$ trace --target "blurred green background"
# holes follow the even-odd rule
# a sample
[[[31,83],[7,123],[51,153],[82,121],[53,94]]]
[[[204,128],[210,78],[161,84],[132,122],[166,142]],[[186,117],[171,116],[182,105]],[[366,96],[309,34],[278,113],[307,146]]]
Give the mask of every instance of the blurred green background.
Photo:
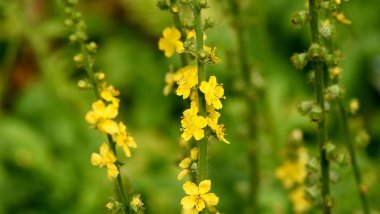
[[[86,124],[84,117],[94,99],[91,91],[80,91],[76,86],[77,81],[84,76],[84,72],[77,71],[71,59],[77,51],[76,47],[68,43],[69,30],[62,25],[65,17],[63,4],[59,1],[37,0],[0,0],[0,209],[0,213],[107,213],[105,205],[113,194],[113,183],[107,179],[105,170],[90,165],[91,152],[96,152],[104,137],[99,135]],[[155,0],[118,0],[96,1],[84,0],[79,3],[88,27],[90,38],[99,44],[96,67],[105,71],[109,82],[121,91],[121,119],[126,122],[139,147],[135,150],[123,169],[135,192],[141,193],[146,207],[145,213],[180,213],[180,200],[183,195],[182,183],[176,180],[181,152],[178,142],[180,135],[180,117],[186,105],[180,97],[173,95],[163,96],[164,78],[170,64],[179,65],[178,57],[166,58],[158,49],[158,40],[164,28],[172,25],[170,14],[157,9]],[[248,54],[253,68],[262,74],[265,99],[258,101],[259,121],[258,135],[261,184],[259,202],[262,213],[292,213],[286,190],[274,175],[275,169],[281,165],[280,153],[287,140],[289,132],[295,128],[304,129],[305,141],[312,154],[318,154],[313,149],[316,143],[314,136],[315,126],[297,112],[297,103],[306,99],[312,99],[312,85],[306,82],[306,73],[293,69],[289,59],[293,53],[307,50],[309,42],[309,29],[295,30],[290,23],[290,14],[305,7],[303,1],[268,0],[264,1],[242,0],[244,7],[244,22],[249,43]],[[380,2],[376,0],[344,2],[342,8],[353,24],[349,26],[339,26],[335,41],[344,53],[342,81],[346,88],[346,98],[355,97],[361,101],[361,116],[350,120],[354,135],[360,130],[355,127],[365,128],[371,136],[370,145],[359,150],[359,162],[365,181],[369,186],[369,199],[373,209],[380,209],[379,173],[380,113]],[[246,156],[247,147],[243,137],[247,131],[244,115],[245,104],[239,90],[236,35],[231,24],[231,18],[226,12],[226,3],[221,0],[210,0],[206,14],[216,18],[216,27],[208,32],[206,44],[217,47],[217,54],[223,63],[208,67],[209,74],[218,75],[218,81],[224,83],[226,97],[221,120],[225,124],[230,145],[217,142],[210,146],[209,175],[213,182],[213,190],[220,198],[219,209],[224,213],[243,213],[242,204],[248,193],[249,162]],[[361,209],[353,178],[351,167],[333,167],[340,177],[331,189],[337,203],[334,209],[337,213],[353,213]],[[338,118],[331,116],[329,133],[335,143],[342,143]],[[331,115],[338,114],[333,108]]]

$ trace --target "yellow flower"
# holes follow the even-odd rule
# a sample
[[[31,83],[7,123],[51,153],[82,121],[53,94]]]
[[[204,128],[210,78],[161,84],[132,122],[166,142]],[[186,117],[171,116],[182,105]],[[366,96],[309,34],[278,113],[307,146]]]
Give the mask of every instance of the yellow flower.
[[[230,144],[230,142],[224,138],[225,132],[224,124],[218,124],[218,120],[220,116],[221,116],[219,112],[215,111],[212,107],[209,107],[210,110],[210,108],[212,109],[210,113],[209,113],[207,117],[208,125],[215,133],[217,137],[219,140],[228,144]]]
[[[299,148],[297,152],[298,154],[298,160],[285,160],[285,161],[281,167],[276,170],[276,177],[282,181],[285,188],[289,189],[290,188],[296,184],[304,183],[303,182],[307,174],[306,168],[307,160],[308,162],[308,157],[307,152],[305,148]]]
[[[179,69],[176,74],[174,78],[174,79],[177,83],[178,87],[175,93],[179,96],[183,96],[183,100],[189,97],[192,87],[193,87],[198,84],[198,71],[196,66],[186,66],[186,67]]]
[[[360,104],[358,100],[359,99],[352,99],[349,104],[349,109],[351,113],[351,114],[355,114],[359,109],[360,108]]]
[[[116,97],[120,95],[120,92],[113,87],[112,85],[108,85],[104,82],[101,84],[100,93],[101,98],[108,102],[112,102],[112,104],[117,108],[119,107],[119,103],[121,101],[117,98]]]
[[[167,74],[166,72],[165,78],[165,82],[166,84],[163,90],[164,95],[167,96],[168,96],[171,91],[172,91],[175,81],[175,73],[171,71],[170,70]]]
[[[186,175],[190,173],[191,164],[197,161],[198,159],[198,152],[199,154],[198,148],[195,147],[191,149],[191,154],[190,158],[186,158],[182,160],[179,164],[180,168],[182,168],[181,172],[178,174],[177,178],[178,180],[182,180]]]
[[[210,62],[214,64],[216,64],[220,63],[220,59],[215,55],[216,48],[215,47],[213,48],[207,47],[209,46],[204,46],[204,49],[207,54],[210,58]]]
[[[290,200],[293,204],[293,209],[295,213],[299,214],[307,212],[310,208],[311,206],[310,200],[309,202],[305,197],[305,190],[303,186],[299,187],[298,187],[288,195]]]
[[[92,104],[92,111],[91,111],[87,113],[85,118],[87,122],[91,125],[95,126],[101,133],[113,135],[114,134],[118,131],[118,126],[116,122],[111,119],[115,118],[118,114],[118,108],[112,104],[108,104],[106,107],[105,103],[101,100],[98,100]]]
[[[135,194],[137,195],[134,195],[130,203],[130,207],[136,212],[137,212],[142,209],[144,204],[141,199],[141,195],[139,194]]]
[[[137,148],[137,145],[134,140],[129,134],[126,130],[126,126],[121,122],[120,121],[118,128],[119,129],[117,133],[113,137],[117,145],[121,147],[123,150],[126,156],[127,157],[131,157],[131,153],[129,148]]]
[[[335,13],[333,14],[337,21],[338,21],[343,24],[348,25],[352,24],[352,22],[348,19],[346,17],[343,12],[339,12],[341,13]]]
[[[184,186],[183,184],[183,189],[188,196],[183,197],[181,201],[181,203],[184,209],[191,209],[195,208],[196,213],[200,212],[201,211],[207,206],[214,206],[218,204],[219,200],[219,198],[213,193],[209,193],[209,192],[211,188],[211,181],[209,180],[204,180],[200,182],[198,186],[194,183],[190,181],[185,182]]]
[[[192,102],[191,108],[184,111],[183,114],[181,122],[183,132],[181,136],[185,141],[188,141],[194,136],[195,139],[198,140],[202,139],[204,136],[204,132],[203,128],[207,126],[207,121],[204,117],[200,116],[198,116],[198,107]]]
[[[164,52],[166,57],[170,57],[175,53],[173,52],[182,53],[184,50],[183,43],[184,42],[180,41],[181,35],[180,31],[179,31],[174,27],[168,27],[164,29],[163,33],[163,37],[160,38],[159,43],[159,50],[165,51]]]
[[[202,91],[205,95],[205,97],[207,105],[211,105],[216,109],[220,109],[222,108],[222,104],[220,100],[222,98],[226,98],[222,95],[224,95],[224,90],[222,86],[217,84],[216,77],[211,75],[208,82],[204,81],[201,83],[200,87],[201,93]]]
[[[111,151],[106,143],[103,143],[100,148],[100,154],[96,153],[92,153],[91,160],[92,165],[102,167],[106,166],[108,171],[108,177],[111,178],[117,177],[117,176],[119,173],[117,166],[115,165],[116,159],[116,158],[113,152]]]

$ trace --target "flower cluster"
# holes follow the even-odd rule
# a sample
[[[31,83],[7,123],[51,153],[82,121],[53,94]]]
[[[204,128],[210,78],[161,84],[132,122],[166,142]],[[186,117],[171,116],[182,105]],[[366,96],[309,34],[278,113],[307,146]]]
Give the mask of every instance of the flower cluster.
[[[181,6],[175,1],[158,0],[158,5],[162,10],[167,10],[172,14],[174,22],[174,26],[165,28],[158,43],[159,50],[163,51],[166,57],[172,57],[175,53],[179,54],[182,66],[175,71],[172,66],[165,78],[166,85],[164,89],[164,94],[167,95],[172,91],[177,95],[184,99],[188,99],[189,108],[184,110],[181,120],[181,138],[191,146],[189,157],[185,157],[179,164],[181,170],[177,177],[181,181],[186,175],[191,174],[191,181],[187,181],[183,186],[184,191],[189,195],[182,199],[181,203],[186,213],[198,213],[206,208],[212,213],[218,213],[214,206],[218,204],[219,199],[215,194],[209,193],[211,186],[211,180],[207,179],[206,175],[207,157],[207,143],[209,135],[213,135],[222,142],[229,144],[229,141],[225,139],[225,125],[218,122],[221,115],[218,111],[223,107],[221,100],[225,99],[223,85],[218,82],[216,76],[212,75],[206,79],[207,75],[205,69],[205,64],[215,64],[220,63],[220,59],[215,54],[217,48],[204,45],[206,38],[205,31],[214,26],[215,22],[213,18],[209,17],[202,22],[201,19],[201,10],[207,8],[207,1],[200,0],[188,1],[180,1]],[[193,11],[193,20],[181,20],[181,16],[184,11]],[[191,58],[195,60],[195,63],[190,63]]]
[[[102,143],[98,153],[92,153],[91,158],[91,164],[95,166],[106,167],[109,180],[117,177],[115,181],[119,187],[119,197],[122,201],[122,203],[115,201],[109,203],[105,206],[115,212],[120,209],[131,209],[136,212],[144,206],[139,196],[133,198],[130,204],[127,200],[126,194],[121,178],[119,169],[120,165],[117,155],[117,148],[121,149],[126,157],[131,157],[131,153],[130,148],[138,147],[133,138],[128,132],[124,123],[116,120],[119,113],[120,102],[119,95],[121,93],[105,81],[106,75],[101,71],[95,71],[94,66],[95,59],[94,55],[97,51],[97,44],[94,42],[89,42],[85,23],[80,12],[74,7],[78,4],[78,0],[65,0],[65,11],[69,17],[65,21],[65,25],[71,29],[72,33],[69,37],[70,42],[79,46],[81,51],[72,58],[78,68],[86,71],[86,78],[78,82],[78,86],[82,89],[92,89],[97,99],[92,104],[92,109],[86,114],[85,119],[89,125],[100,133],[105,135],[108,139],[108,143]]]
[[[291,139],[286,147],[286,154],[284,158],[283,163],[275,172],[277,178],[282,182],[284,187],[290,190],[289,196],[289,200],[293,203],[293,209],[295,213],[304,213],[308,211],[311,206],[311,202],[305,197],[306,187],[304,183],[307,176],[307,172],[308,154],[306,148],[302,146],[302,132],[296,128],[291,134]]]

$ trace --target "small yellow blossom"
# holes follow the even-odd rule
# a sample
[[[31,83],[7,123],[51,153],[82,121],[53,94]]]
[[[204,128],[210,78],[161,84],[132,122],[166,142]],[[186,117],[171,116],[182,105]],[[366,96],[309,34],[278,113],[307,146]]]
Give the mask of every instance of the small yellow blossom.
[[[339,5],[340,3],[341,5],[341,0],[335,0],[335,3]]]
[[[183,185],[183,189],[188,196],[186,196],[182,198],[181,203],[184,209],[191,209],[195,208],[196,213],[200,212],[201,211],[207,206],[214,206],[218,204],[219,200],[219,198],[213,193],[208,193],[211,189],[211,181],[209,180],[204,180],[200,182],[198,186],[194,183],[190,181],[188,181]]]
[[[174,79],[177,83],[178,87],[175,93],[179,96],[183,96],[183,100],[184,99],[188,98],[191,92],[192,87],[193,87],[198,84],[198,71],[196,66],[186,66],[186,67],[179,69],[176,74],[174,78]]]
[[[110,149],[106,143],[103,143],[100,148],[100,154],[96,153],[92,153],[91,160],[92,165],[102,167],[106,166],[108,171],[108,177],[111,178],[116,178],[119,173],[117,166],[115,165],[116,159],[116,158],[114,154]]]
[[[178,13],[179,10],[178,7],[175,6],[171,8],[171,11],[174,13]]]
[[[118,131],[118,126],[116,122],[111,119],[115,118],[118,114],[118,108],[112,104],[108,104],[106,107],[105,103],[101,100],[98,100],[92,104],[92,111],[91,111],[87,113],[85,118],[87,122],[91,125],[95,126],[101,133],[113,135],[114,134]]]
[[[298,156],[298,160],[285,160],[282,166],[276,170],[276,177],[282,181],[285,188],[289,189],[290,188],[296,184],[302,183],[306,177],[307,173],[306,166],[308,159],[307,150],[304,148],[299,148],[297,152]]]
[[[142,209],[144,204],[141,199],[141,195],[139,194],[135,194],[137,195],[134,195],[130,203],[130,206],[134,212],[137,212]]]
[[[164,29],[163,33],[163,37],[160,38],[159,43],[159,50],[160,50],[164,51],[166,57],[170,57],[175,53],[173,52],[181,53],[184,51],[183,42],[179,39],[181,38],[181,34],[179,30],[178,30],[174,27],[168,27]]]
[[[225,131],[224,124],[218,124],[218,121],[220,117],[221,116],[219,112],[215,111],[212,107],[208,107],[208,111],[212,111],[210,112],[209,112],[207,117],[208,125],[215,133],[217,137],[219,140],[228,144],[230,144],[230,142],[229,141],[225,139],[224,134],[225,136]]]
[[[186,39],[190,40],[191,39],[196,39],[196,33],[194,29],[190,31],[187,31]],[[203,40],[206,40],[207,38],[206,34],[203,34]]]
[[[222,86],[217,84],[216,77],[211,75],[208,82],[204,81],[201,83],[200,87],[201,93],[202,91],[205,95],[205,97],[207,105],[211,105],[216,109],[220,109],[222,108],[222,104],[220,100],[222,98],[226,98],[222,95],[224,95],[224,90]]]
[[[129,148],[137,148],[137,145],[134,140],[129,134],[126,130],[126,126],[121,122],[120,121],[118,128],[119,126],[119,130],[118,131],[113,137],[117,145],[121,147],[123,150],[126,156],[127,157],[131,157],[131,153]]]
[[[204,46],[204,49],[207,54],[207,56],[208,54],[210,58],[210,62],[214,64],[216,64],[220,63],[220,59],[215,55],[216,48],[215,47],[213,48],[207,47],[209,46]]]
[[[343,12],[339,12],[341,13],[334,13],[333,15],[336,19],[338,21],[343,24],[348,25],[352,24],[352,22],[348,19],[346,17]]]
[[[360,108],[360,104],[358,100],[359,99],[352,99],[349,104],[349,109],[351,113],[351,114],[355,114],[359,109]]]
[[[204,117],[200,116],[198,116],[198,107],[192,102],[191,108],[184,111],[183,114],[181,122],[182,126],[182,130],[183,132],[181,136],[185,141],[188,141],[194,136],[195,139],[198,140],[202,139],[204,136],[204,132],[203,128],[207,126],[207,121]]]
[[[110,210],[113,210],[114,208],[114,203],[112,202],[108,202],[105,207]]]
[[[113,87],[112,85],[107,85],[104,81],[101,85],[100,94],[101,98],[108,102],[112,102],[112,104],[117,108],[119,107],[119,103],[121,101],[117,98],[116,97],[120,95],[120,92]]]
[[[342,71],[341,67],[337,66],[334,66],[336,67],[329,68],[329,73],[331,78],[335,78],[333,79],[339,78],[342,72]]]
[[[181,172],[178,174],[177,178],[178,180],[182,180],[186,175],[190,173],[191,164],[197,161],[198,159],[198,152],[199,154],[198,148],[195,147],[191,149],[191,155],[189,159],[188,157],[182,160],[179,164],[180,168],[182,168]]]
[[[173,88],[174,87],[175,79],[174,79],[176,75],[175,74],[174,72],[170,71],[167,74],[166,72],[165,78],[165,82],[166,84],[163,90],[164,95],[167,96],[169,95]]]
[[[298,187],[289,194],[289,198],[290,200],[293,204],[293,209],[296,214],[299,214],[307,212],[310,208],[311,206],[311,202],[306,199],[305,196],[305,190],[303,186],[299,186],[301,187]]]

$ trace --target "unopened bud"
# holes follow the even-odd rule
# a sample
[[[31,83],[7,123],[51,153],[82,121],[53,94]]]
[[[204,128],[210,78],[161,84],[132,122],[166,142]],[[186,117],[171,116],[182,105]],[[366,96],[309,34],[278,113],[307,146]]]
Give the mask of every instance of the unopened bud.
[[[98,72],[94,74],[94,76],[97,80],[101,81],[105,79],[105,73],[103,72]]]
[[[296,53],[292,55],[291,60],[291,61],[293,65],[296,69],[303,69],[307,64],[309,59],[308,58],[308,54],[306,53]]]
[[[72,27],[73,25],[73,20],[71,19],[67,19],[64,21],[64,25],[67,27]]]
[[[215,19],[212,17],[208,17],[207,19],[206,17],[205,24],[205,28],[204,26],[205,29],[212,28],[214,27],[215,23]]]
[[[333,24],[332,26],[329,19],[322,21],[320,25],[319,32],[322,36],[323,37],[327,39],[331,38],[332,35],[334,30],[333,28]]]
[[[324,47],[322,47],[316,43],[313,43],[310,47],[308,51],[309,55],[312,59],[321,59],[326,55],[326,51]]]
[[[76,54],[73,58],[73,61],[78,65],[83,63],[84,59],[84,57],[82,53],[78,53],[80,54]]]
[[[327,100],[335,100],[339,98],[343,95],[344,91],[339,85],[335,84],[330,86],[326,89],[325,96]]]
[[[197,6],[200,8],[206,8],[207,6],[207,0],[198,0],[197,2]]]
[[[291,21],[294,26],[294,27],[298,28],[302,28],[305,24],[307,24],[310,19],[309,13],[306,11],[301,11],[299,12],[298,12],[292,15]]]
[[[311,110],[310,113],[310,118],[313,122],[317,122],[317,123],[321,121],[322,117],[322,111],[323,111],[321,107],[318,105],[314,105]]]
[[[313,101],[304,101],[300,103],[298,107],[298,109],[302,115],[305,115],[309,113],[313,107],[315,102]]]
[[[83,90],[91,88],[91,84],[86,80],[79,80],[77,84],[77,85],[79,89],[83,89]]]
[[[97,51],[97,44],[95,42],[91,42],[86,45],[86,49],[91,53],[96,53]]]
[[[206,59],[207,55],[206,51],[202,50],[201,50],[198,55],[199,59],[203,60]]]

